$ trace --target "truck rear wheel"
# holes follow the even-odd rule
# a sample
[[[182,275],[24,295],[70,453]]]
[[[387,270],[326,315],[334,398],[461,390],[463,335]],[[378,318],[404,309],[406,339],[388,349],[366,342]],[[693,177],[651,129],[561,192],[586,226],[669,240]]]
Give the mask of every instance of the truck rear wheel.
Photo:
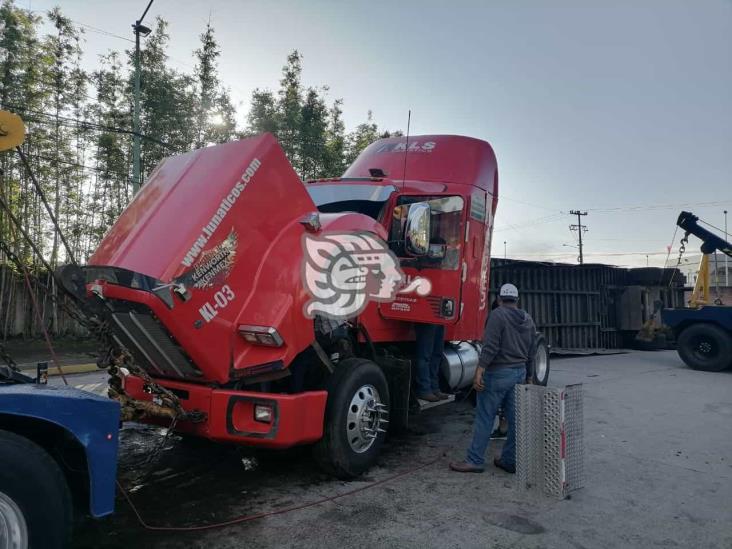
[[[388,418],[389,392],[386,379],[381,369],[374,363],[368,360],[359,358],[352,358],[340,361],[328,383],[328,398],[325,417],[324,436],[314,447],[314,457],[321,467],[327,472],[341,479],[349,479],[360,475],[375,463],[385,437]]]
[[[69,489],[64,476],[58,465],[45,450],[30,440],[7,431],[0,430],[0,523],[0,549],[53,548],[66,547],[70,539],[72,523],[72,501]]]
[[[683,361],[691,368],[697,370],[715,372],[721,371],[732,366],[732,335],[716,325],[705,323],[695,323],[684,329],[678,337],[678,352]]]
[[[543,335],[539,335],[537,341],[537,346],[534,361],[534,383],[537,385],[546,386],[548,382],[550,367],[550,359],[549,348]]]

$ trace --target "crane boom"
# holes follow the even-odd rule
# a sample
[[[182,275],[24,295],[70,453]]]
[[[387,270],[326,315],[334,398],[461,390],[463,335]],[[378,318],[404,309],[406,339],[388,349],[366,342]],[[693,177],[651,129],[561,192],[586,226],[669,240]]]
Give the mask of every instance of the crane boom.
[[[686,231],[687,234],[692,234],[700,239],[703,243],[701,248],[702,254],[710,254],[718,250],[732,258],[732,244],[701,226],[698,223],[699,218],[690,212],[682,211],[677,220],[677,225]]]

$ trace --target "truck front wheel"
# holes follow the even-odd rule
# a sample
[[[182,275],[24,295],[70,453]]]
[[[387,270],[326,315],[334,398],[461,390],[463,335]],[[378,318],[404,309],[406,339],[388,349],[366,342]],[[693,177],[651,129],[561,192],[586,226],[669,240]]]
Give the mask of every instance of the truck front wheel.
[[[689,326],[682,331],[678,338],[678,352],[683,361],[692,369],[713,372],[721,371],[732,366],[732,335],[714,324],[698,323]]]
[[[72,523],[72,502],[70,492],[64,476],[58,465],[45,450],[30,440],[7,431],[0,430],[0,512],[0,549],[55,548],[66,547],[70,539]]]
[[[368,360],[359,358],[351,358],[339,362],[328,383],[328,395],[323,438],[315,445],[314,456],[319,465],[327,472],[341,479],[349,479],[358,476],[374,464],[384,440],[388,421],[389,394],[387,381],[381,369],[374,363]]]

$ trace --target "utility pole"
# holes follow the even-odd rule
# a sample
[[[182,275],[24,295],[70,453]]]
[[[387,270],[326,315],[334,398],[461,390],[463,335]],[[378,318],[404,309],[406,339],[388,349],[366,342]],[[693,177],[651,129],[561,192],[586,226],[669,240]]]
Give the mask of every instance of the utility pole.
[[[150,0],[141,17],[132,25],[135,35],[135,76],[134,99],[133,126],[133,178],[132,182],[133,190],[133,195],[137,193],[141,184],[140,153],[140,91],[140,36],[146,36],[150,34],[151,29],[141,24],[144,18],[152,4],[154,0]]]
[[[504,261],[507,257],[507,241],[504,240]]]
[[[588,215],[587,211],[583,212],[576,210],[571,210],[570,213],[572,215],[576,215],[578,219],[578,224],[573,224],[569,227],[571,231],[578,231],[579,239],[579,257],[578,259],[580,264],[583,264],[583,242],[582,238],[583,232],[587,232],[587,226],[582,224],[581,217]]]
[[[728,262],[729,258],[725,253],[725,286],[729,287],[729,271]],[[729,242],[728,234],[727,217],[728,211],[724,210],[725,221],[724,225],[725,233],[725,240]]]

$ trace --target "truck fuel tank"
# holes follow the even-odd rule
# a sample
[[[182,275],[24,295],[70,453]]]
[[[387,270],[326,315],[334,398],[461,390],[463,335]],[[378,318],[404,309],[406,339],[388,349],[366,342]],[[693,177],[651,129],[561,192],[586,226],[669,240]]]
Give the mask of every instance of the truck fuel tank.
[[[467,387],[471,384],[478,364],[480,351],[480,345],[476,343],[466,342],[450,342],[445,344],[445,347],[441,364],[441,372],[448,385],[449,389],[453,391],[463,389]]]

